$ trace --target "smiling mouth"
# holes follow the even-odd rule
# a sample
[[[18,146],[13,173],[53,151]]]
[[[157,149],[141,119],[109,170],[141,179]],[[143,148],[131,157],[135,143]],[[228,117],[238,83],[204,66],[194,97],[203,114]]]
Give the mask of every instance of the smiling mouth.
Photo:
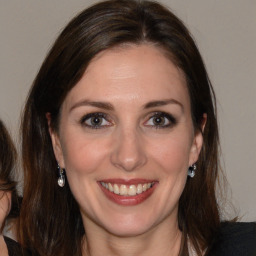
[[[116,179],[113,179],[109,180],[99,181],[98,183],[101,189],[107,198],[113,202],[120,205],[125,206],[134,206],[140,204],[149,198],[152,194],[157,186],[159,182],[157,181],[153,181],[141,179],[137,179],[126,181],[128,180]]]
[[[117,195],[126,196],[133,196],[141,194],[144,192],[145,192],[154,186],[155,182],[144,183],[140,184],[133,184],[129,185],[121,184],[110,183],[100,182],[101,186],[102,186],[109,191]]]

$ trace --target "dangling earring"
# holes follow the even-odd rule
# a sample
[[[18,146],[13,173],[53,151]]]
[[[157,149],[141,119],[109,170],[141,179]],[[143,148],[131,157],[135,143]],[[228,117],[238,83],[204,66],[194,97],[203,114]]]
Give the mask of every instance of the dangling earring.
[[[65,183],[65,178],[64,169],[62,169],[59,165],[58,163],[58,169],[59,175],[58,180],[58,184],[60,187],[64,187]]]
[[[191,165],[188,169],[188,176],[192,178],[195,176],[196,164]]]

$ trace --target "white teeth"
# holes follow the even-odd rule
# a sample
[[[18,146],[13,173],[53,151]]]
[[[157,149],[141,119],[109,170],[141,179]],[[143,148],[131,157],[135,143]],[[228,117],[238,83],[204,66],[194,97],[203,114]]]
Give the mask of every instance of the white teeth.
[[[116,194],[119,194],[119,188],[117,184],[114,184],[114,188],[113,186],[114,191],[112,191]]]
[[[136,186],[135,185],[131,185],[129,186],[128,195],[132,196],[136,195]]]
[[[131,185],[127,186],[123,184],[117,185],[119,184],[113,184],[109,183],[101,182],[101,185],[105,188],[109,190],[109,191],[119,195],[126,196],[135,196],[136,194],[140,194],[143,192],[144,192],[153,186],[153,183],[148,183],[135,185]]]
[[[126,186],[127,185],[121,185],[120,188],[120,195],[127,195],[127,190],[128,190]]]
[[[142,187],[142,185],[140,183],[137,187],[137,192],[136,190],[137,194],[141,194],[143,192]]]
[[[147,189],[147,184],[143,184],[142,189],[144,193]]]
[[[113,192],[114,190],[112,185],[110,184],[112,183],[108,183],[108,187],[109,191]]]

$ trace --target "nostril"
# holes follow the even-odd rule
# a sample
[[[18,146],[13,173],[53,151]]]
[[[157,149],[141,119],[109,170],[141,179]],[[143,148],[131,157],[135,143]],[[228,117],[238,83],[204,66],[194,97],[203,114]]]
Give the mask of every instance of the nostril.
[[[111,161],[114,166],[120,169],[127,171],[133,171],[142,166],[147,162],[147,158],[145,152],[145,146],[141,136],[135,129],[134,127],[125,127],[125,129],[120,129],[118,135],[117,132],[114,140],[112,146],[113,144],[111,155]]]
[[[119,158],[117,157],[116,159],[112,160],[113,166],[114,164],[117,168],[122,169],[126,171],[133,171],[142,166],[146,163],[146,158],[144,156],[140,156],[136,158],[127,158],[123,159],[119,157]]]
[[[147,161],[146,154],[140,149],[134,147],[130,147],[126,146],[128,147],[120,147],[116,149],[115,150],[112,154],[111,157],[111,161],[113,165],[120,169],[122,169],[126,171],[132,171],[144,165]]]

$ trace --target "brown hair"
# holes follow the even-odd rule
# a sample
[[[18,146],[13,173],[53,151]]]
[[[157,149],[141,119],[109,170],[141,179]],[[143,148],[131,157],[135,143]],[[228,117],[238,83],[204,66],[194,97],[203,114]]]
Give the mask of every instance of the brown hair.
[[[11,203],[11,208],[7,218],[13,218],[18,217],[19,213],[20,202],[21,200],[18,196],[16,188],[16,183],[14,180],[14,169],[17,156],[16,150],[11,138],[5,126],[1,120],[0,121],[0,191],[9,192],[13,193],[12,194]]]
[[[194,179],[188,179],[185,189],[180,199],[178,220],[180,229],[188,236],[197,253],[201,256],[201,251],[210,247],[214,237],[220,224],[219,212],[215,192],[215,187],[218,174],[218,130],[215,109],[215,96],[202,59],[195,43],[186,27],[177,17],[166,8],[156,2],[129,0],[110,0],[95,5],[85,10],[71,21],[59,36],[45,60],[33,84],[26,103],[22,125],[22,153],[25,176],[24,185],[24,196],[20,226],[20,239],[23,245],[30,248],[35,255],[81,255],[81,241],[85,232],[78,206],[70,191],[68,184],[63,188],[59,188],[57,184],[57,165],[53,151],[46,118],[46,113],[51,113],[51,129],[58,130],[59,113],[63,101],[68,93],[81,78],[91,60],[101,51],[127,43],[134,44],[151,43],[164,50],[166,54],[185,74],[191,102],[192,116],[195,129],[200,130],[203,114],[207,113],[207,123],[203,134],[204,144],[197,165],[197,173]]]

